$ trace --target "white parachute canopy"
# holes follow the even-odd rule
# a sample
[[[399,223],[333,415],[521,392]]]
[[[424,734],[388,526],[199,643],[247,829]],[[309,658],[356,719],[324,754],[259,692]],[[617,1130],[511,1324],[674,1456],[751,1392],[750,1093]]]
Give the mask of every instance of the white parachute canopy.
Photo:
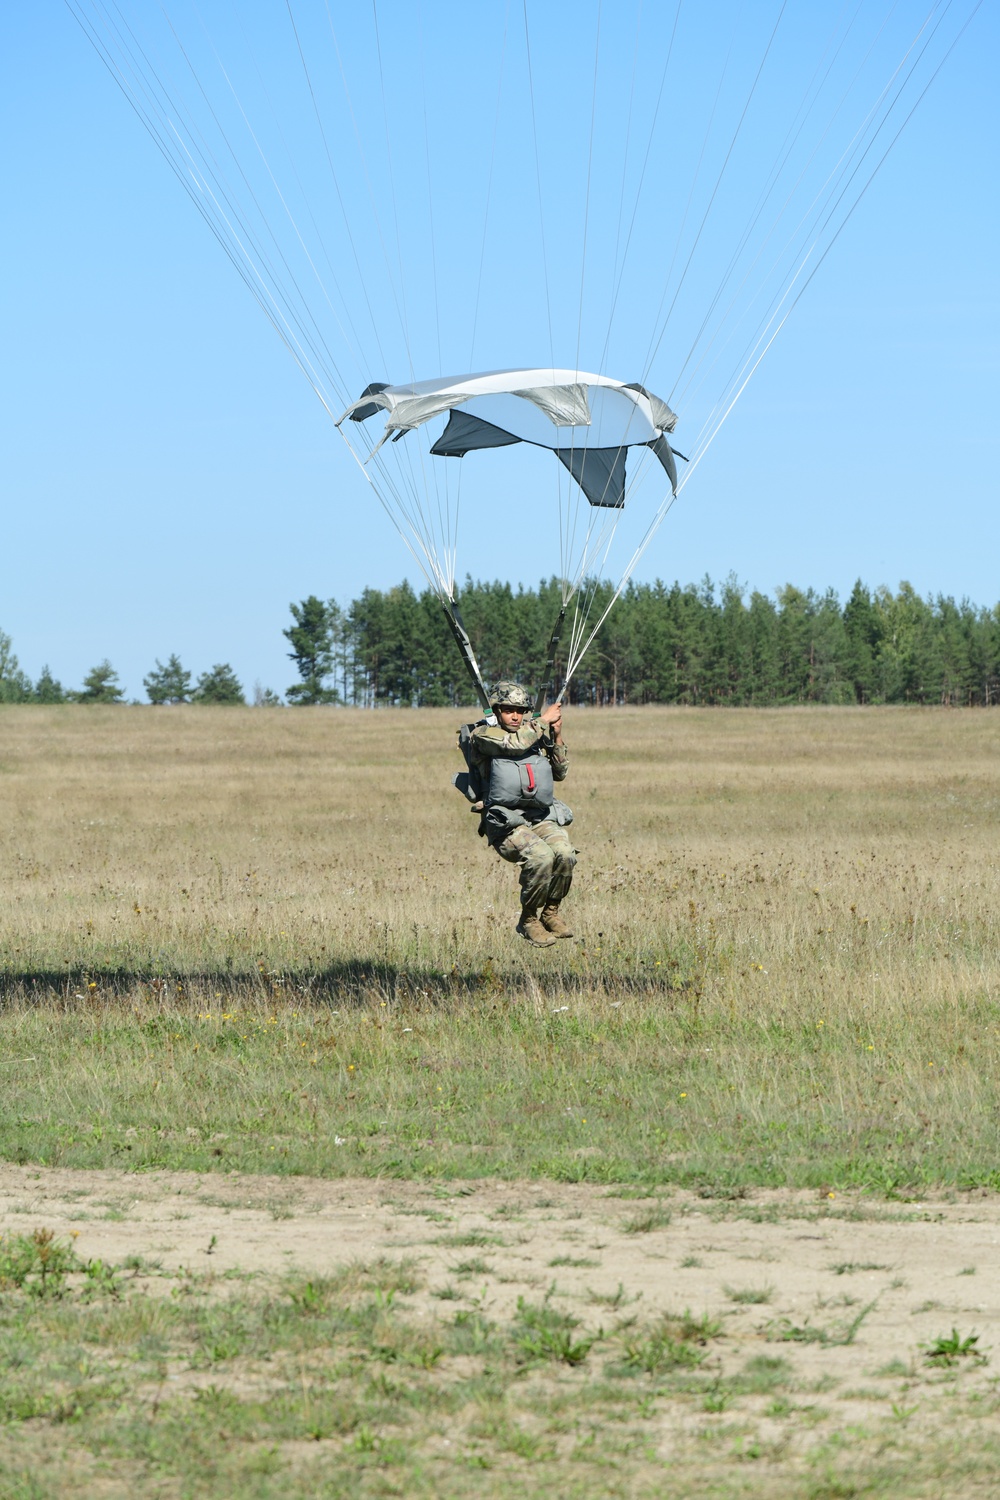
[[[628,447],[643,446],[652,449],[668,474],[672,494],[677,492],[677,476],[671,448],[664,435],[674,429],[677,419],[666,403],[637,383],[625,384],[605,376],[555,369],[523,369],[454,376],[395,386],[372,383],[337,422],[364,422],[381,409],[388,413],[383,435],[371,450],[371,458],[389,438],[396,440],[447,411],[448,425],[429,450],[436,457],[464,457],[470,450],[502,447],[521,442],[552,449],[574,477],[593,507],[622,508],[625,502],[625,464]]]
[[[675,453],[667,438],[678,420],[666,403],[638,382],[625,383],[603,375],[567,369],[525,368],[459,375],[394,385],[373,381],[343,413],[337,423],[398,528],[446,607],[454,604],[455,582],[451,542],[457,522],[457,492],[453,519],[450,490],[429,513],[420,500],[424,482],[406,485],[413,473],[411,449],[395,445],[445,416],[446,423],[420,457],[463,459],[469,452],[523,444],[551,451],[575,481],[563,494],[562,486],[549,488],[560,511],[560,578],[564,610],[590,574],[597,574],[610,549],[629,490],[629,450],[656,455],[665,476],[647,525],[678,492]],[[363,429],[357,451],[347,421]],[[582,632],[588,609],[576,610],[577,632]],[[590,506],[584,521],[580,520],[580,491]],[[385,414],[380,430],[372,419]],[[445,525],[436,528],[434,510]]]

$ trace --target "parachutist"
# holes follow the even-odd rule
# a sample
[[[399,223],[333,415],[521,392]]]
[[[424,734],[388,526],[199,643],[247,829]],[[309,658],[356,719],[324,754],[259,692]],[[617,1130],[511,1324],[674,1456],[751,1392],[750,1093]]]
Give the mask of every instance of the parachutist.
[[[534,946],[546,947],[574,935],[560,915],[560,906],[570,889],[577,856],[566,831],[573,815],[569,808],[554,796],[554,783],[564,781],[568,770],[568,751],[562,736],[562,706],[557,701],[535,716],[528,693],[517,682],[498,682],[489,696],[495,718],[462,727],[458,738],[470,771],[456,776],[456,784],[482,812],[480,830],[501,858],[520,866],[521,915],[516,931]]]

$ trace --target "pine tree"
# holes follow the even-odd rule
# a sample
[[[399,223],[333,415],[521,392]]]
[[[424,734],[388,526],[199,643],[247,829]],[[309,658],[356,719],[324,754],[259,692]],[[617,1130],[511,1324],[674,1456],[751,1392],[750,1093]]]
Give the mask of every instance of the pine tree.
[[[882,635],[883,619],[866,586],[858,578],[843,611],[843,619],[846,641],[844,664],[844,674],[852,684],[855,698],[858,703],[871,703],[877,695],[876,658]]]
[[[153,670],[142,680],[149,700],[154,705],[187,703],[190,699],[191,687],[191,673],[184,669],[177,654],[171,654],[165,667],[157,658]]]
[[[27,701],[32,695],[32,686],[27,676],[20,668],[17,656],[13,653],[11,637],[0,631],[0,702],[13,703]]]
[[[193,696],[193,702],[204,704],[245,704],[246,700],[242,686],[228,662],[214,666],[200,675]]]
[[[45,664],[33,691],[33,697],[38,703],[49,704],[63,703],[69,700],[69,696],[63,688],[61,683],[52,677],[49,667]]]
[[[815,670],[813,617],[815,610],[815,597],[812,590],[802,591],[789,583],[776,592],[779,606],[778,627],[778,641],[781,678],[780,691],[781,699],[786,702],[803,702],[811,699]]]
[[[119,685],[118,675],[108,659],[104,659],[92,669],[84,679],[82,690],[76,696],[78,702],[85,703],[117,703],[123,701],[123,692]]]
[[[809,690],[809,701],[830,704],[849,704],[855,701],[852,684],[845,675],[846,637],[838,598],[834,589],[828,589],[822,597],[814,599],[812,618],[811,675]]]
[[[292,603],[290,608],[295,624],[282,632],[293,648],[287,655],[295,664],[301,680],[289,688],[286,695],[290,703],[308,705],[337,702],[336,689],[326,689],[323,684],[333,669],[333,648],[330,606],[312,594],[298,604]]]
[[[778,634],[778,615],[774,600],[755,590],[751,595],[748,611],[748,631],[751,645],[752,667],[751,693],[745,701],[757,705],[773,704],[779,695],[780,669]]]

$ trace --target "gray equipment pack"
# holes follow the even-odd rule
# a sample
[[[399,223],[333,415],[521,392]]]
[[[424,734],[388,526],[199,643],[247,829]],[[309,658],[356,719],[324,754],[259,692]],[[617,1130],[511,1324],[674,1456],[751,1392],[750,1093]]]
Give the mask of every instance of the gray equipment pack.
[[[499,806],[529,812],[541,809],[547,813],[555,799],[553,774],[550,761],[542,751],[531,750],[518,757],[499,756],[491,759],[488,789],[486,803],[488,807]]]
[[[460,726],[458,733],[458,744],[468,769],[455,774],[452,781],[456,788],[471,804],[482,803],[483,809],[479,832],[494,843],[505,837],[516,827],[547,820],[566,827],[574,820],[571,809],[554,796],[554,779],[549,758],[539,751],[529,751],[520,757],[493,757],[487,773],[474,760],[472,750],[472,733],[479,726],[497,723],[494,716]]]

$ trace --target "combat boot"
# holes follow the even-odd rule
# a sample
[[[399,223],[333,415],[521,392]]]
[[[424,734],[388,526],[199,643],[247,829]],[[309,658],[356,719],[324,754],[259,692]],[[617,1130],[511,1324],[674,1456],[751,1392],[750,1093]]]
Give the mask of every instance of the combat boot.
[[[565,923],[559,914],[559,903],[552,903],[543,907],[540,913],[540,922],[547,932],[557,939],[567,939],[573,937],[573,932]]]
[[[553,945],[558,939],[545,929],[535,911],[529,908],[522,908],[521,919],[516,929],[517,933],[523,937],[533,945],[539,947],[545,947]]]

